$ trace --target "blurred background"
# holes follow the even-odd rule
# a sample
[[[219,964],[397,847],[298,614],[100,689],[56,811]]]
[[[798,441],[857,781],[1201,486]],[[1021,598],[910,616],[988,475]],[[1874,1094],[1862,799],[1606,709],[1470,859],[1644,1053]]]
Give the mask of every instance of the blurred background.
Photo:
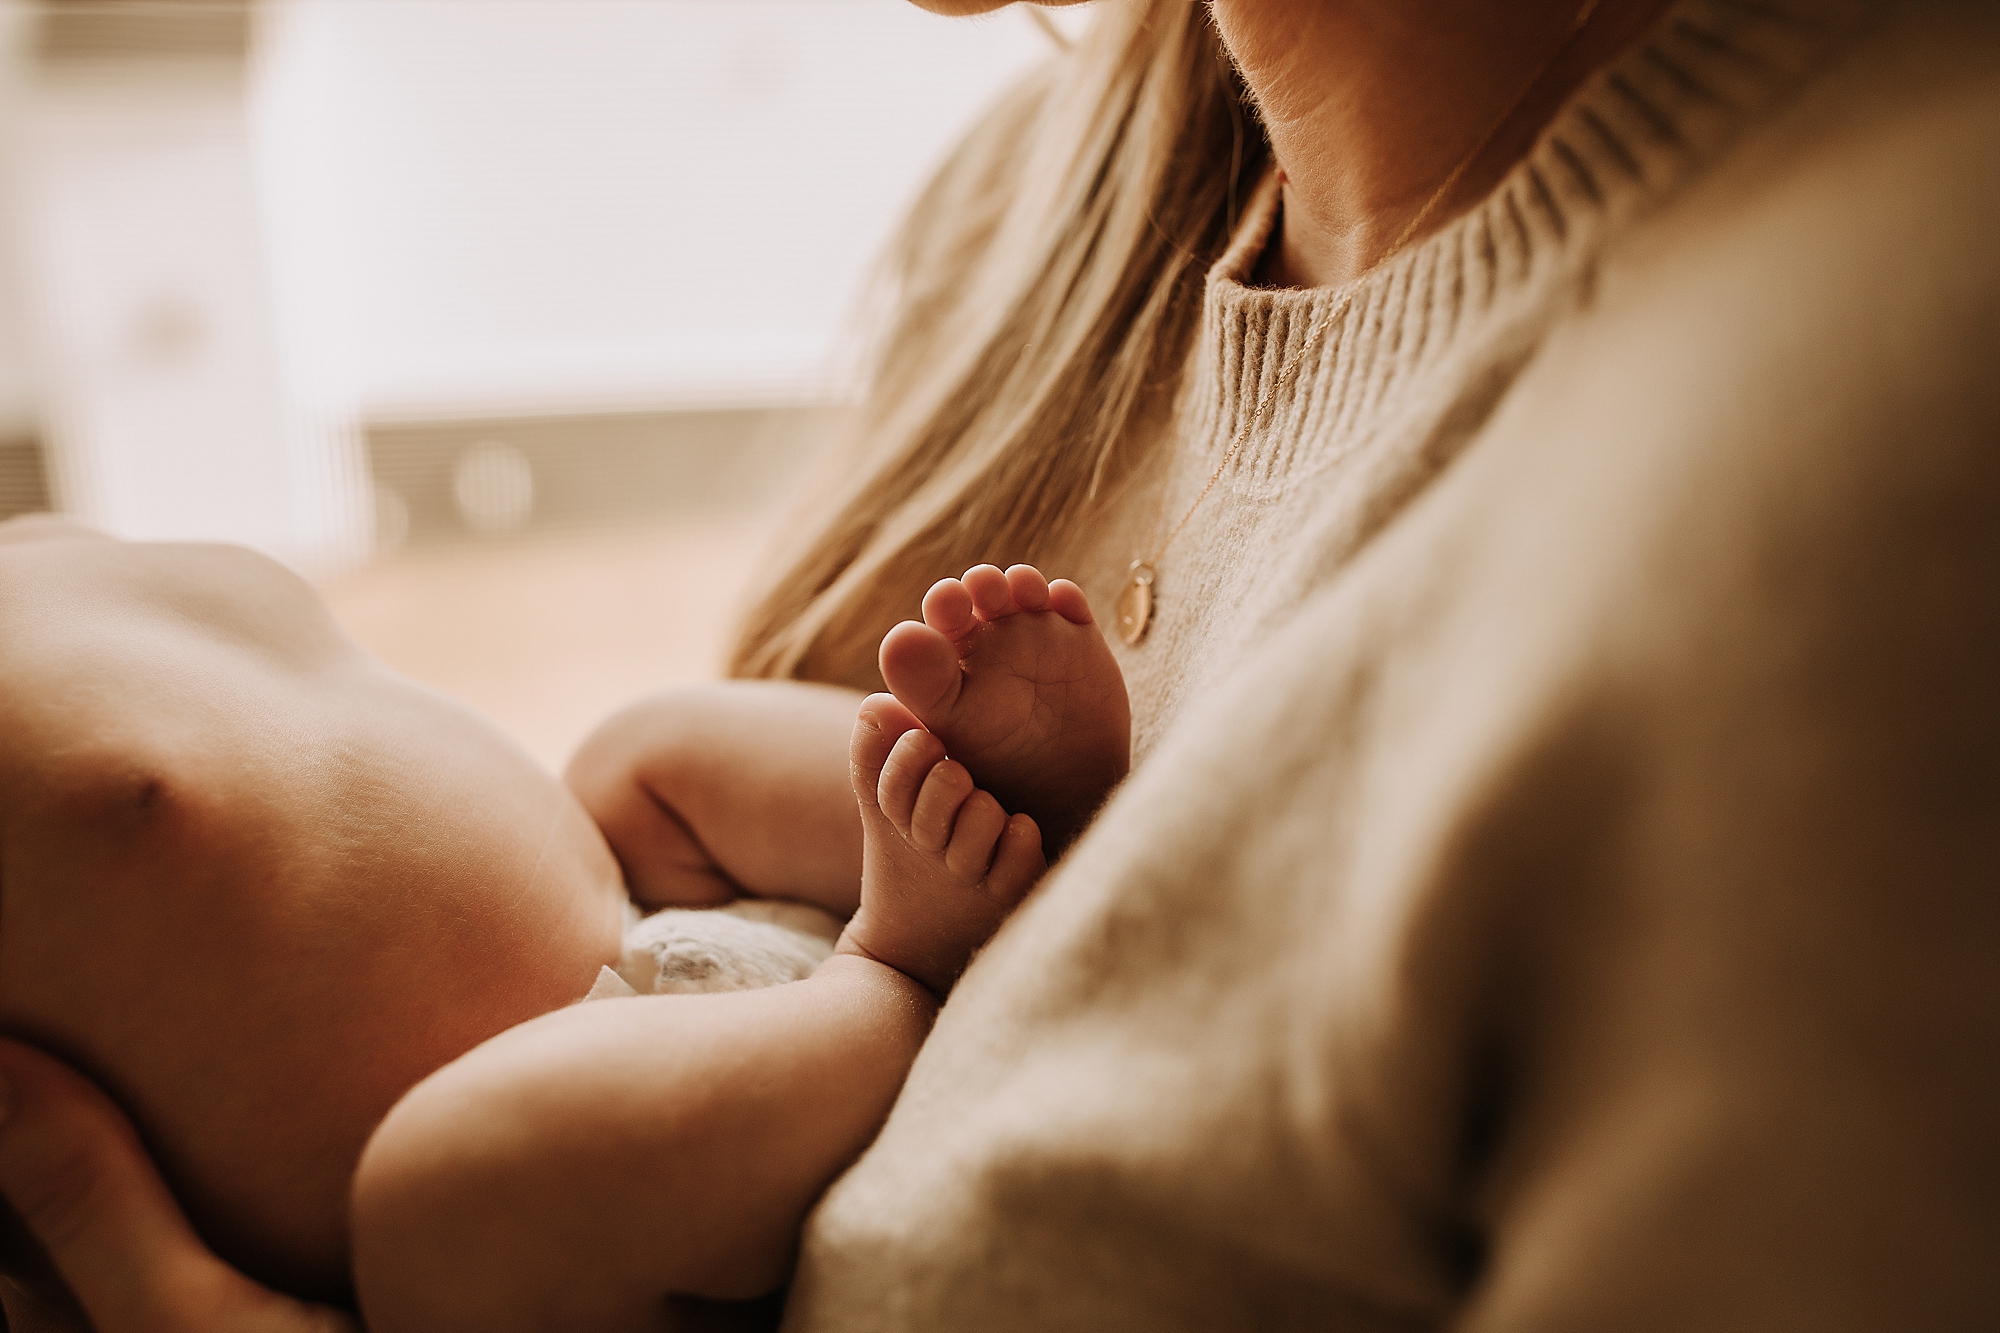
[[[713,675],[764,537],[853,392],[852,323],[869,265],[925,176],[983,106],[1084,20],[1020,7],[980,20],[941,20],[898,0],[0,0],[0,514],[64,510],[124,538],[240,541],[268,552],[313,578],[350,631],[394,667],[480,707],[553,768],[606,712],[650,689]]]

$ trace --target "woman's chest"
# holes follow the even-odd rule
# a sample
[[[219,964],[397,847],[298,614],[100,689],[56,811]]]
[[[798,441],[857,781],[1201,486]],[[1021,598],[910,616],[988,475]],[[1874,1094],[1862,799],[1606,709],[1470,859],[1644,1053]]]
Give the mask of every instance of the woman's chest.
[[[1412,393],[1363,422],[1307,416],[1237,441],[1198,414],[1182,413],[1085,535],[1073,570],[1061,571],[1081,583],[1121,665],[1132,702],[1135,763],[1144,757],[1192,701],[1223,684],[1310,596],[1342,576],[1478,435],[1505,380],[1487,380],[1477,405],[1464,393]],[[1142,633],[1119,623],[1120,613],[1144,601]]]

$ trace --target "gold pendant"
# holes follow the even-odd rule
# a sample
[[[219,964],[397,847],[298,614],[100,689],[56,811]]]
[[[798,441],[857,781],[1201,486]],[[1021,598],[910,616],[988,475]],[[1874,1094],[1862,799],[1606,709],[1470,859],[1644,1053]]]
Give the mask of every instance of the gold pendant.
[[[1130,566],[1130,576],[1116,603],[1116,629],[1127,646],[1137,647],[1147,634],[1154,611],[1153,587],[1155,572],[1151,563],[1136,559]]]

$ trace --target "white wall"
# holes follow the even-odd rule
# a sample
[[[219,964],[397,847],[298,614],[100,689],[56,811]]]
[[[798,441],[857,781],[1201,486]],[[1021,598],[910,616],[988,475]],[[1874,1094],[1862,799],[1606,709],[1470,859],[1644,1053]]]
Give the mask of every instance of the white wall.
[[[345,438],[316,428],[309,406],[288,384],[275,315],[258,178],[239,65],[230,59],[69,61],[39,70],[24,101],[16,220],[37,375],[34,391],[61,505],[92,523],[130,539],[222,539],[252,545],[303,564],[321,564],[365,551],[367,517]]]
[[[262,0],[257,52],[250,64],[149,58],[1,65],[0,416],[38,415],[63,506],[126,537],[241,540],[310,567],[350,560],[367,548],[371,520],[355,427],[366,419],[772,403],[823,396],[865,270],[928,170],[1000,89],[1050,52],[1049,38],[1019,11],[971,21],[939,19],[898,0]],[[0,55],[27,8],[0,0]]]
[[[36,406],[21,259],[13,209],[0,205],[0,441],[31,433]],[[18,126],[25,71],[24,66],[28,12],[25,6],[0,0],[0,202],[12,198],[18,191]]]
[[[754,401],[809,394],[836,340],[863,270],[926,172],[997,90],[1050,51],[1048,39],[1020,12],[974,21],[941,19],[887,0],[268,0],[258,113],[288,321],[313,376],[352,395],[367,414],[441,414],[598,405]]]

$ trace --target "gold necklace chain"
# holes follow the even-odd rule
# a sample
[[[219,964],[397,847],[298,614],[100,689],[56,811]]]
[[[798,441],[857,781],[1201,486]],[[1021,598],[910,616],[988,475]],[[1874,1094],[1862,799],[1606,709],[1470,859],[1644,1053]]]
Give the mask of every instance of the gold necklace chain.
[[[1173,541],[1181,534],[1247,442],[1276,397],[1286,387],[1328,328],[1350,308],[1360,288],[1376,271],[1400,253],[1494,138],[1588,21],[1600,0],[1585,0],[1564,38],[1526,81],[1480,142],[1459,162],[1385,250],[1343,288],[1338,297],[1314,323],[1300,346],[1281,366],[1278,374],[1262,391],[1221,460],[1173,529],[1156,544],[1152,556],[1131,562],[1127,582],[1117,601],[1115,625],[1123,641],[1134,648],[1145,639],[1156,609],[1156,567]]]

